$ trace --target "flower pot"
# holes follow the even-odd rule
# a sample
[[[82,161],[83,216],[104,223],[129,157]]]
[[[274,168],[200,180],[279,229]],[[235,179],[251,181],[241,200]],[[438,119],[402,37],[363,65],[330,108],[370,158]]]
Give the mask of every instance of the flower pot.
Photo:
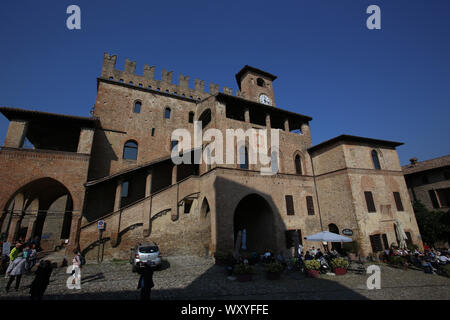
[[[348,253],[348,256],[350,260],[356,260],[356,254],[354,253]]]
[[[343,268],[335,268],[334,271],[335,274],[338,275],[345,275],[347,273],[347,269]]]
[[[244,282],[251,281],[252,279],[252,274],[237,274],[239,275],[235,275],[237,276],[237,280],[240,282]]]
[[[266,276],[268,280],[279,280],[281,276],[281,272],[266,272]]]
[[[307,276],[313,278],[318,278],[319,276],[319,271],[317,270],[307,270]]]

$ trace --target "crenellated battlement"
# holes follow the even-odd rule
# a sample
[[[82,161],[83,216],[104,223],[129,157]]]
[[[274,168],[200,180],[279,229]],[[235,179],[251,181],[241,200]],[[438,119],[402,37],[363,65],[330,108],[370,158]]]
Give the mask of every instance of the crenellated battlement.
[[[162,70],[161,75],[161,80],[154,79],[155,71],[155,66],[145,65],[143,76],[135,74],[136,65],[136,61],[131,61],[127,58],[125,61],[124,71],[115,68],[117,59],[117,55],[110,55],[105,52],[101,76],[101,78],[112,80],[123,83],[167,93],[196,100],[201,100],[209,96],[219,92],[219,84],[209,83],[209,92],[205,92],[205,81],[194,78],[194,88],[189,88],[189,83],[190,77],[179,73],[178,84],[173,83],[173,71]],[[223,93],[233,96],[233,88],[223,87]],[[235,96],[243,97],[241,92],[237,91]]]

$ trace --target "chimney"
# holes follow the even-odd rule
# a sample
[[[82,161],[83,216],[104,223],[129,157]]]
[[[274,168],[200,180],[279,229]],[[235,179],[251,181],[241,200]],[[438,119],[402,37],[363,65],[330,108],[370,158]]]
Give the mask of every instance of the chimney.
[[[413,158],[411,158],[410,161],[411,165],[413,166],[417,164],[418,159],[415,157]]]

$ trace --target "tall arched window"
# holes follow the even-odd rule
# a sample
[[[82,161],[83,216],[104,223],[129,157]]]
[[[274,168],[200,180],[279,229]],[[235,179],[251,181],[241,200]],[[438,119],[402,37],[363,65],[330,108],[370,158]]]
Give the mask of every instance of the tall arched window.
[[[372,152],[371,153],[374,166],[375,169],[377,170],[381,170],[381,168],[379,160],[378,154],[376,150],[372,150]]]
[[[271,167],[272,173],[278,173],[279,169],[278,160],[278,155],[276,151],[272,151],[271,154]]]
[[[302,168],[301,159],[300,155],[297,154],[295,157],[295,166],[296,174],[302,174]]]
[[[130,140],[125,143],[124,148],[123,155],[123,159],[136,160],[137,160],[138,146],[138,144],[134,141]]]
[[[170,119],[171,114],[171,110],[170,108],[166,108],[165,110],[164,117],[166,119]]]
[[[239,158],[240,168],[243,169],[249,169],[248,158],[248,151],[246,147],[245,146],[241,146],[239,150]]]
[[[134,105],[134,113],[140,113],[141,107],[141,103],[140,101],[136,101]]]

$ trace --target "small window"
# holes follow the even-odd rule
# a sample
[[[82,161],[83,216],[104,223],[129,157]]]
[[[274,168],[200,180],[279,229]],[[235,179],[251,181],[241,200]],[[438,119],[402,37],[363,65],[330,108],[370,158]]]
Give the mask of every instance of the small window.
[[[137,160],[138,146],[138,145],[136,142],[132,141],[127,141],[124,146],[123,159],[133,160]]]
[[[174,150],[174,148],[176,153],[178,150],[177,145],[178,147],[178,140],[172,140],[171,143],[171,150]]]
[[[261,78],[257,78],[257,85],[261,87],[264,87],[265,83],[263,79]]]
[[[189,123],[193,123],[194,119],[194,112],[189,112],[189,121],[188,119]]]
[[[148,89],[152,89],[152,86],[150,85],[149,84]]]
[[[404,211],[404,210],[401,199],[400,194],[399,192],[393,192],[394,198],[396,203],[397,211]]]
[[[139,83],[139,87],[143,87],[143,84],[141,83]]]
[[[313,215],[315,214],[314,211],[313,197],[311,196],[306,196],[307,207],[308,215]]]
[[[140,113],[141,107],[141,103],[140,101],[136,101],[134,107],[134,113]]]
[[[187,214],[190,212],[193,202],[193,200],[191,199],[186,199],[184,202],[184,213]]]
[[[285,196],[286,204],[286,209],[287,215],[294,215],[295,213],[294,209],[293,196],[291,195],[287,195]]]
[[[115,78],[111,76],[110,78],[109,76],[109,80],[113,80]]]
[[[372,158],[374,166],[375,169],[377,170],[381,170],[381,168],[379,160],[378,154],[376,150],[372,150]]]
[[[171,115],[171,110],[170,108],[166,108],[165,110],[164,117],[166,119],[170,119]]]
[[[130,182],[126,181],[122,183],[121,196],[122,197],[128,197],[129,191],[129,183]]]
[[[364,192],[367,208],[369,213],[370,212],[376,212],[376,208],[374,202],[372,192],[368,191],[366,191]]]
[[[241,146],[239,150],[239,158],[240,168],[248,170],[249,169],[248,158],[248,151],[246,147],[242,146]]]
[[[122,79],[119,80],[121,84],[122,83],[125,81]]]
[[[154,136],[155,132],[155,128],[152,128],[151,135],[152,136]]]
[[[128,83],[131,85],[133,85],[133,82],[131,81]]]
[[[300,155],[297,154],[295,158],[295,164],[296,174],[300,174],[301,176],[302,172],[301,159]]]

